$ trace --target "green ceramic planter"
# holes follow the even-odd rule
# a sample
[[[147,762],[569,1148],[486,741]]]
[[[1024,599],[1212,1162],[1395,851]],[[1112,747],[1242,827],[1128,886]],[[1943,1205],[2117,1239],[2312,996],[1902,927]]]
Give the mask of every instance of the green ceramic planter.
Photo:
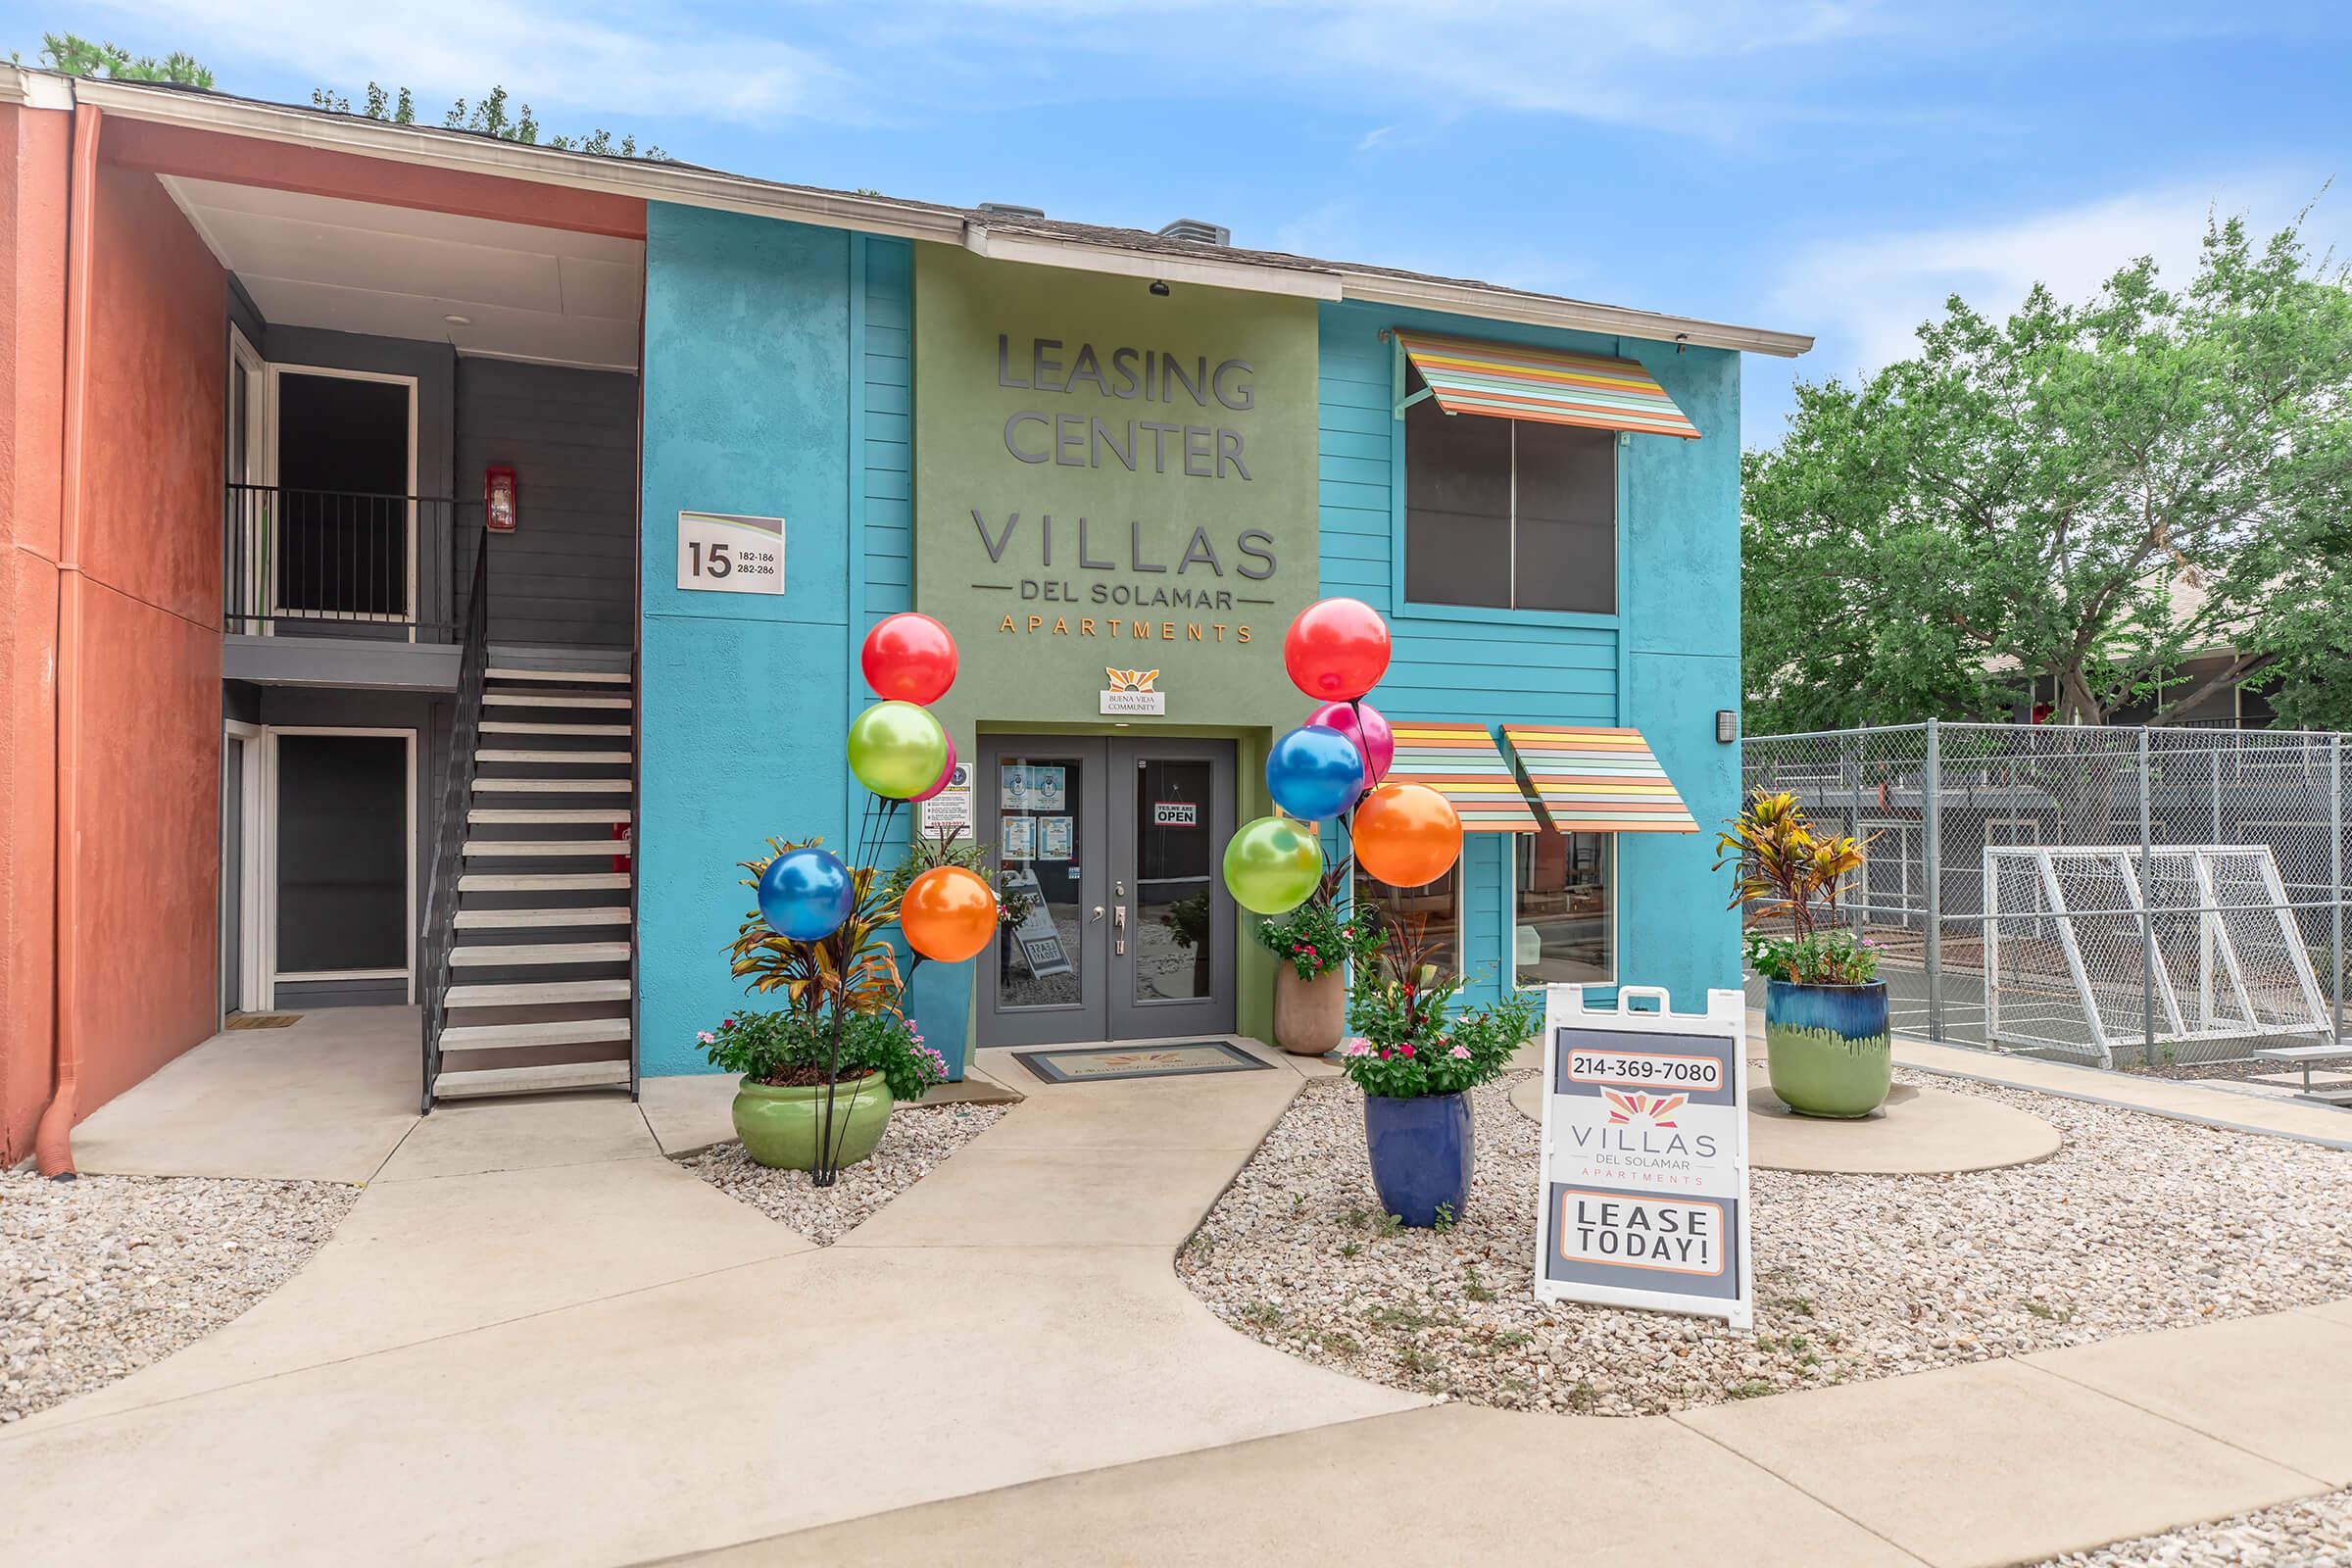
[[[746,1077],[732,1104],[733,1125],[749,1155],[759,1164],[772,1168],[809,1170],[815,1167],[819,1129],[823,1120],[825,1088],[778,1087],[755,1083]],[[881,1074],[871,1072],[862,1079],[833,1086],[835,1167],[847,1167],[869,1157],[884,1134],[894,1103]]]
[[[1800,1115],[1851,1119],[1869,1115],[1885,1102],[1890,1086],[1891,1057],[1886,986],[1882,982],[1861,986],[1803,985],[1776,980],[1767,982],[1765,1028],[1770,1081],[1774,1094]]]

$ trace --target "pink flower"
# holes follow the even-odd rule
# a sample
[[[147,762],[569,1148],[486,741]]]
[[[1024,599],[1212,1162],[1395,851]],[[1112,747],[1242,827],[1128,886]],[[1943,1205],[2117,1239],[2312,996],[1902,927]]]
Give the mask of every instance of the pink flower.
[[[698,1031],[697,1040],[705,1046],[714,1043],[714,1036],[710,1031]]]
[[[1463,1060],[1470,1060],[1471,1053],[1464,1046],[1457,1044],[1452,1047],[1448,1054],[1453,1058]]]
[[[1379,1054],[1382,1059],[1389,1059],[1393,1056],[1394,1053],[1392,1049],[1383,1047]]]
[[[1415,1053],[1415,1047],[1409,1042],[1401,1045],[1400,1049],[1404,1056],[1409,1058],[1413,1056]]]
[[[1346,1057],[1356,1058],[1370,1054],[1372,1049],[1369,1042],[1361,1037],[1351,1037],[1342,1043],[1339,1049],[1341,1054]]]

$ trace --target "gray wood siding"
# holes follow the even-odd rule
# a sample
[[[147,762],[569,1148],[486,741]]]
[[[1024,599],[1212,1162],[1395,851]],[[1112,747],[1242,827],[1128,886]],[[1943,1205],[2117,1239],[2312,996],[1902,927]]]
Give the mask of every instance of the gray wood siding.
[[[624,374],[467,357],[459,361],[457,380],[457,487],[461,498],[476,504],[463,514],[478,527],[485,469],[496,465],[515,470],[520,522],[517,532],[490,539],[491,640],[537,646],[630,647],[634,644],[638,392],[635,377]]]

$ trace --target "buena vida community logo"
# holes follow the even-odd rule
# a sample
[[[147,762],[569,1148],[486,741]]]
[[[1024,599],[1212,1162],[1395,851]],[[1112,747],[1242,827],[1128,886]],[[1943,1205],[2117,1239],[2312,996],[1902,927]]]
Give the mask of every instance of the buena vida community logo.
[[[1160,671],[1155,669],[1147,671],[1106,667],[1105,671],[1111,692],[1155,692],[1155,683]]]

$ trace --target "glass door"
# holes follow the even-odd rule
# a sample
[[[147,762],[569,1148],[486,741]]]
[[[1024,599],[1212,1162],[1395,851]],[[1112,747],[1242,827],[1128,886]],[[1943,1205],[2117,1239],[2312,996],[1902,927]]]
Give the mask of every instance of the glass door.
[[[983,956],[977,1039],[981,1046],[1061,1044],[1107,1039],[1105,964],[1109,948],[1104,806],[1107,743],[1099,737],[982,738],[975,819],[977,834],[993,846],[1009,908],[1017,917],[1001,924],[993,958]]]
[[[1110,743],[1111,801],[1109,1039],[1129,1040],[1227,1034],[1234,1028],[1235,906],[1223,884],[1220,856],[1233,831],[1233,748],[1228,742],[1124,739]]]

